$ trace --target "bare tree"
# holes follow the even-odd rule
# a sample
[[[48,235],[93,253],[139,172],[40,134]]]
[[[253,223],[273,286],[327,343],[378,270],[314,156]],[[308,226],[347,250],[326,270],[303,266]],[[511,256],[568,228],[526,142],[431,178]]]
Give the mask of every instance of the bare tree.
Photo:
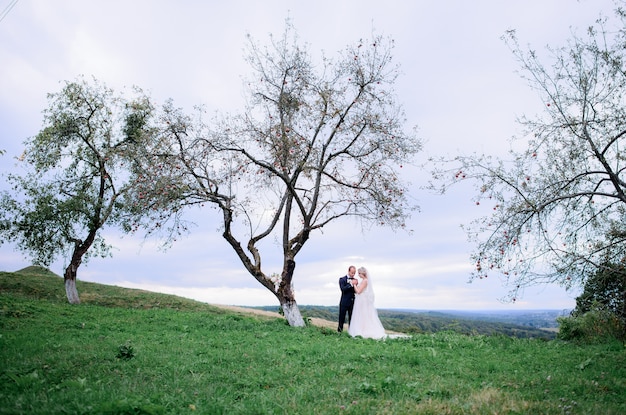
[[[299,44],[294,28],[288,23],[283,37],[272,39],[268,47],[261,47],[250,38],[247,58],[253,72],[245,84],[248,101],[244,113],[224,116],[207,125],[201,110],[191,118],[168,102],[147,134],[152,135],[154,148],[149,150],[153,157],[146,166],[145,176],[151,178],[143,191],[144,210],[154,212],[151,223],[172,235],[184,224],[182,213],[185,206],[207,203],[221,212],[223,236],[234,250],[248,272],[276,296],[290,325],[301,326],[305,324],[297,305],[292,283],[298,254],[313,233],[344,217],[357,217],[367,222],[402,229],[409,212],[415,208],[408,200],[399,172],[421,148],[420,140],[404,131],[405,117],[392,88],[398,74],[398,67],[392,63],[393,41],[377,36],[346,48],[335,61],[324,58],[317,64],[312,61],[305,46]],[[282,270],[269,270],[262,264],[262,249],[266,256],[283,258]]]
[[[617,31],[607,30],[608,18],[599,19],[587,31],[584,37],[573,34],[567,45],[559,48],[547,48],[548,57],[540,58],[540,53],[520,47],[514,31],[508,32],[504,38],[521,66],[521,74],[538,93],[543,103],[543,113],[533,118],[524,117],[520,120],[525,129],[524,138],[515,140],[508,161],[484,155],[458,156],[454,170],[435,168],[435,176],[443,192],[453,183],[464,180],[473,180],[477,186],[476,204],[489,204],[491,213],[472,223],[467,229],[470,239],[478,243],[472,258],[475,263],[473,278],[484,278],[496,274],[503,275],[511,290],[510,299],[515,300],[527,286],[545,283],[559,283],[567,287],[580,286],[602,263],[618,263],[624,258],[626,237],[625,153],[626,115],[625,31],[623,14],[619,9]]]
[[[69,303],[80,303],[76,284],[77,270],[83,261],[93,255],[108,256],[110,248],[100,233],[103,228],[110,225],[128,228],[124,221],[127,211],[134,209],[133,202],[126,198],[137,192],[129,192],[138,182],[130,172],[141,135],[136,133],[141,131],[144,118],[151,110],[148,99],[139,90],[135,100],[126,100],[95,80],[92,84],[80,79],[73,82],[66,82],[61,91],[48,96],[49,106],[44,112],[44,126],[38,134],[25,142],[25,151],[18,161],[18,169],[6,177],[13,189],[0,194],[0,242],[16,241],[18,249],[32,257],[35,263],[47,266],[60,256],[67,255],[68,263],[63,274]],[[141,211],[134,211],[136,216],[141,216]]]

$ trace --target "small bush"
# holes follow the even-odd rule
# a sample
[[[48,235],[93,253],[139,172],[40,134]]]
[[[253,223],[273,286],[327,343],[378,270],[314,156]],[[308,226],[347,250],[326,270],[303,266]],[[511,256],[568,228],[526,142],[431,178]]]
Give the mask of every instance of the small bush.
[[[126,342],[128,343],[118,346],[118,352],[116,356],[119,359],[125,360],[129,360],[136,356],[133,347],[130,343]]]
[[[581,315],[566,317],[559,317],[557,320],[559,324],[559,329],[558,338],[562,340],[577,340],[585,342],[600,342],[614,340],[625,340],[625,328],[619,318],[611,312],[600,307],[594,307],[589,311]]]

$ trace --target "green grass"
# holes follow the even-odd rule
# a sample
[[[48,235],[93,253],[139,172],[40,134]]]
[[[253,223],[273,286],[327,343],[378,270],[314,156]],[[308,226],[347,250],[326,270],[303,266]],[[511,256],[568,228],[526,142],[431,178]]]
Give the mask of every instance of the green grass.
[[[283,320],[230,313],[214,307],[178,297],[80,282],[78,286],[83,304],[71,306],[65,302],[62,279],[52,275],[43,275],[37,268],[15,273],[0,273],[0,414],[497,414],[626,414],[626,351],[622,343],[585,345],[499,336],[470,336],[449,332],[417,334],[408,339],[378,341],[352,338],[321,327],[290,328]]]

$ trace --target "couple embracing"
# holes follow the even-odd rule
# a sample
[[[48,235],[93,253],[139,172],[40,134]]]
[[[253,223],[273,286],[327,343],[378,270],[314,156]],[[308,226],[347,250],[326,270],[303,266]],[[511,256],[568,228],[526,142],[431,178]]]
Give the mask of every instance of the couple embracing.
[[[360,280],[354,277],[357,271],[354,266],[350,266],[348,270],[348,274],[339,279],[339,286],[341,290],[341,296],[339,308],[339,313],[338,332],[342,332],[347,313],[349,321],[348,333],[354,337],[359,336],[366,338],[382,339],[386,337],[385,330],[381,323],[374,305],[374,295],[371,278],[366,268],[360,267],[358,270]]]

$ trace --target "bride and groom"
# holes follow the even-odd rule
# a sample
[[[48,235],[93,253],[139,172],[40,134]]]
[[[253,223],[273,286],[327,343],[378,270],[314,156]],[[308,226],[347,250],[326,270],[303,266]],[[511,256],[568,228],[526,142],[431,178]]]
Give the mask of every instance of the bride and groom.
[[[339,279],[339,286],[341,290],[341,296],[339,308],[339,313],[338,332],[342,332],[346,319],[346,313],[349,319],[348,333],[353,337],[360,336],[364,338],[368,338],[381,339],[386,337],[385,330],[381,323],[376,309],[374,305],[374,295],[371,278],[366,268],[360,267],[358,270],[360,280],[354,277],[357,271],[354,266],[350,266],[348,270],[348,274]]]

